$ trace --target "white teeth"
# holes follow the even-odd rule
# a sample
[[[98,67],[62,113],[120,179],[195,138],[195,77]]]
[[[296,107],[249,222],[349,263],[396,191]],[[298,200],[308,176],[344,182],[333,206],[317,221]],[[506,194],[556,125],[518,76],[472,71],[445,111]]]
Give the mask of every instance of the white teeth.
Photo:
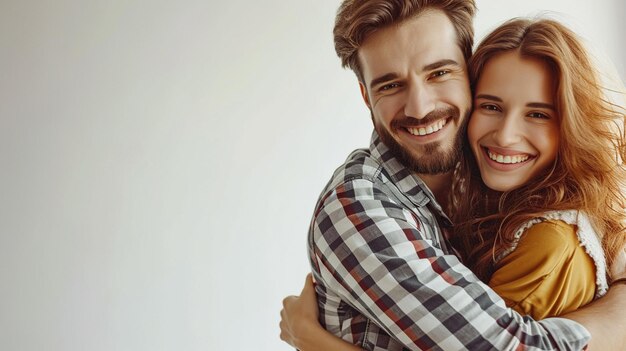
[[[487,150],[488,155],[490,159],[499,163],[508,164],[513,164],[523,162],[529,159],[530,155],[513,155],[515,156],[505,155],[507,156],[496,154],[494,153],[489,150]]]
[[[445,126],[446,122],[446,120],[441,120],[425,127],[415,128],[407,128],[407,130],[410,134],[422,136],[431,134],[436,132],[440,130]]]

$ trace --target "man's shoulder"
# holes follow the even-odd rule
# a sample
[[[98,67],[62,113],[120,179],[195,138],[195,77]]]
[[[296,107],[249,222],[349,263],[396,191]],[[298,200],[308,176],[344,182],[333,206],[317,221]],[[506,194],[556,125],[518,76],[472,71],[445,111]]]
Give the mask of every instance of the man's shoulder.
[[[320,211],[328,205],[337,203],[356,202],[381,196],[386,197],[390,194],[385,195],[387,186],[384,185],[389,179],[382,163],[372,153],[369,149],[356,149],[347,158],[344,163],[337,168],[319,196],[316,207],[314,216],[318,215]]]
[[[325,190],[327,191],[335,188],[343,184],[356,180],[363,180],[373,182],[384,180],[384,172],[382,162],[375,157],[374,157],[369,149],[356,149],[347,158],[345,162],[336,169],[332,177]]]

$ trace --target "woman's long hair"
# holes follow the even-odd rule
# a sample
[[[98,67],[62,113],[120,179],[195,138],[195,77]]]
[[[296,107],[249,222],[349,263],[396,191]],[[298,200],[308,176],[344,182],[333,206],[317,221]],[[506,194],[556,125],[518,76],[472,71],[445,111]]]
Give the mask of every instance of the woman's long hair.
[[[559,118],[560,138],[559,150],[554,164],[527,184],[509,192],[497,192],[487,188],[482,180],[466,136],[463,159],[456,172],[451,201],[453,219],[456,224],[453,241],[468,265],[487,283],[497,267],[496,259],[513,246],[517,229],[530,219],[540,217],[546,211],[579,209],[587,214],[601,239],[609,267],[626,242],[626,200],[623,192],[626,191],[626,181],[624,129],[625,116],[623,108],[608,101],[601,86],[596,72],[586,52],[574,33],[559,23],[548,19],[535,20],[515,19],[504,23],[482,41],[469,63],[469,71],[473,93],[484,66],[495,56],[515,49],[523,57],[540,59],[549,66],[556,81],[555,102]]]

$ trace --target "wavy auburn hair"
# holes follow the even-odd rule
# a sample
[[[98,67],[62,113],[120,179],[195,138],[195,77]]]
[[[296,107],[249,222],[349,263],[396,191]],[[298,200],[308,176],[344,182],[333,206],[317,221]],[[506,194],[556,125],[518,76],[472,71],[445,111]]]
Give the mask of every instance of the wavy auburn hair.
[[[442,10],[451,21],[455,29],[457,37],[457,42],[467,61],[470,57],[472,49],[474,33],[472,23],[476,9],[475,0],[344,0],[338,10],[333,32],[336,53],[341,58],[343,67],[348,67],[354,71],[359,81],[363,81],[362,72],[358,58],[358,50],[369,35],[381,29],[397,24],[414,17],[428,10]],[[414,39],[419,41],[419,36]]]
[[[626,158],[626,150],[624,134],[625,108],[609,102],[587,53],[574,33],[556,21],[545,19],[534,20],[513,19],[500,26],[482,41],[470,61],[468,68],[474,92],[482,71],[492,57],[515,49],[522,57],[540,59],[549,66],[556,81],[555,102],[559,118],[560,138],[559,149],[554,164],[542,174],[521,187],[507,192],[497,192],[487,188],[481,180],[477,165],[466,136],[463,160],[457,169],[452,194],[452,211],[456,225],[453,240],[467,264],[487,283],[497,267],[496,258],[512,247],[516,230],[529,219],[540,217],[545,211],[577,209],[587,214],[600,238],[610,267],[626,242],[626,199],[623,193],[626,189],[626,169],[623,162]]]

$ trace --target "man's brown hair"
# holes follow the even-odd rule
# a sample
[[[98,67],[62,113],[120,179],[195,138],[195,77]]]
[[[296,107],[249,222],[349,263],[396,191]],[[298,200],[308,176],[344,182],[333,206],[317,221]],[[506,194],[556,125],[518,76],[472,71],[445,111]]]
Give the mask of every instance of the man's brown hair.
[[[354,71],[359,81],[363,81],[362,72],[358,58],[358,50],[366,38],[371,34],[376,31],[394,24],[398,24],[405,20],[421,14],[425,11],[434,9],[443,11],[451,21],[457,34],[457,42],[467,61],[471,57],[473,42],[473,19],[476,9],[475,0],[345,0],[341,5],[337,14],[333,33],[336,53],[341,58],[343,67],[348,67]],[[419,41],[419,36],[414,39]]]

